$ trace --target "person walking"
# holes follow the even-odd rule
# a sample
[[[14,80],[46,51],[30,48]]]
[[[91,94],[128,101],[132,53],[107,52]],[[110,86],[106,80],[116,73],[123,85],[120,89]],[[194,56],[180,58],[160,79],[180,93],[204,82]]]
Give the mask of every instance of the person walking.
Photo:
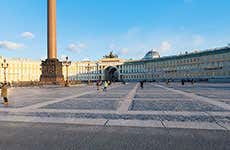
[[[100,82],[98,79],[96,83],[97,88],[97,92],[98,90],[99,92]]]
[[[168,78],[166,81],[167,86],[168,84],[169,86],[169,82],[170,82]]]
[[[107,92],[105,91],[107,91],[108,83],[107,81],[104,81],[104,86],[103,91]]]
[[[183,82],[185,82],[182,78],[181,83],[182,85],[186,84]]]
[[[192,86],[194,83],[194,79],[192,79],[191,82]]]
[[[4,83],[1,89],[1,96],[3,99],[3,103],[6,107],[8,104],[7,91],[7,83]]]
[[[140,81],[140,86],[142,90],[143,88],[143,83],[144,85],[143,81]]]

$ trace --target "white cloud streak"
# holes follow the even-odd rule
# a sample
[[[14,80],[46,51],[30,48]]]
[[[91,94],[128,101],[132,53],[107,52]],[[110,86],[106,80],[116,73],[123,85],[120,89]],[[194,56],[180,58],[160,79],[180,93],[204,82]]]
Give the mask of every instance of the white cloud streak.
[[[80,43],[76,44],[74,43],[72,43],[67,46],[67,50],[70,51],[78,53],[80,53],[84,48],[85,50],[86,46],[84,43]]]
[[[9,41],[0,41],[0,48],[10,50],[14,50],[19,49],[24,47],[24,45],[22,44]]]
[[[123,55],[128,55],[130,52],[131,51],[127,48],[123,48],[120,50],[120,54]]]
[[[30,32],[23,32],[22,34],[21,32],[21,37],[27,39],[32,39],[36,36],[32,33]]]
[[[165,51],[170,50],[172,46],[171,47],[171,43],[167,41],[163,41],[161,44],[160,48],[158,49],[161,51]]]

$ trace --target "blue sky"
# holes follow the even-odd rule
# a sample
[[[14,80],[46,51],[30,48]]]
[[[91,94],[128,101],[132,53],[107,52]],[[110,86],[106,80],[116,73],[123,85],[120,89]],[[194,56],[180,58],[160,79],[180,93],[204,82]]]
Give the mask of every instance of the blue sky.
[[[178,54],[185,51],[201,50],[218,47],[225,46],[230,42],[230,13],[229,8],[230,4],[230,0],[57,0],[57,27],[58,53],[59,57],[67,55],[73,60],[80,60],[88,58],[95,60],[100,58],[112,50],[122,58],[139,58],[152,48],[160,52],[162,56]],[[0,9],[0,55],[8,57],[22,57],[35,59],[46,58],[46,34],[47,30],[46,26],[47,22],[46,18],[47,14],[47,0],[1,0]]]

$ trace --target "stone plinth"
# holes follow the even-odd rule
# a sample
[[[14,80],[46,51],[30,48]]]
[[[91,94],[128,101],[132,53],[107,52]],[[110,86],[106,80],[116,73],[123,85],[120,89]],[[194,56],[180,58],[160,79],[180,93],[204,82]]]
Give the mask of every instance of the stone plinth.
[[[57,59],[46,59],[44,62],[43,60],[41,65],[42,67],[42,74],[40,78],[41,83],[46,84],[54,84],[63,85],[64,83],[64,77],[62,73],[62,62],[61,62]]]

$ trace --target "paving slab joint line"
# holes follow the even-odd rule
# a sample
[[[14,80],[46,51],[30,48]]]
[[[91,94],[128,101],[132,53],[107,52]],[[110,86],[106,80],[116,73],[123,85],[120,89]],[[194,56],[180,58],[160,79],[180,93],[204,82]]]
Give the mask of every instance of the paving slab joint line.
[[[91,91],[89,92],[85,92],[77,95],[73,95],[68,97],[62,98],[57,98],[51,101],[45,102],[43,102],[39,103],[24,107],[16,109],[18,110],[16,111],[24,111],[32,109],[37,109],[42,107],[48,105],[55,103],[64,101],[68,99],[73,98],[79,97],[84,95],[89,94],[97,93],[97,91]],[[110,87],[109,91],[110,90],[114,88],[116,88],[121,86],[123,85],[118,85],[116,86]]]
[[[71,98],[81,97],[80,96],[88,94],[95,93],[95,91],[90,91],[92,92],[87,92],[80,94],[67,97],[63,98],[57,98],[51,101],[38,103],[33,105],[28,106],[21,108],[18,109],[18,111],[25,111],[30,109],[34,109],[41,108],[41,107],[55,103],[61,102]]]
[[[76,95],[71,96],[63,98],[54,98],[54,100],[46,102],[36,103],[38,104],[33,104],[29,106],[21,107],[23,108],[18,108],[15,110],[13,111],[22,112],[31,112],[31,110],[38,109],[44,106],[45,106],[55,103],[61,102],[71,98],[75,98],[85,95],[95,93],[97,93],[97,91],[89,91],[91,92],[87,92]],[[113,86],[107,89],[109,90],[109,91],[113,89],[118,87],[122,87],[126,85],[116,85],[114,86]],[[1,111],[1,107],[0,109]]]
[[[131,105],[133,100],[132,100],[135,95],[136,91],[137,91],[138,87],[139,84],[137,83],[134,87],[128,94],[126,94],[128,95],[123,98],[121,99],[123,99],[122,103],[121,103],[119,108],[116,110],[121,114],[125,113],[129,111],[130,105]]]
[[[99,125],[105,127],[112,127],[109,125],[109,121],[111,120],[104,120],[106,119],[100,120],[100,119],[95,119],[92,123],[92,120],[90,119],[83,120],[79,119],[74,120],[66,118],[60,119],[51,118],[47,117],[43,118],[39,117],[21,117],[17,116],[19,117],[0,117],[0,121],[11,122],[26,122],[43,123],[55,123],[73,124],[90,125]],[[170,131],[170,130],[167,129],[173,128],[175,128],[171,126],[167,127],[166,127],[162,121],[161,124],[162,122],[161,128],[165,128],[169,135]],[[129,124],[128,126],[133,127],[131,126],[139,127],[148,127],[146,126],[138,125],[136,126],[134,121],[134,123]],[[118,124],[112,124],[112,126],[127,126],[126,123],[124,124],[126,125]],[[194,129],[200,129],[199,127],[195,126],[191,127]],[[178,126],[178,128],[186,128],[184,129],[188,128],[183,126]],[[154,126],[155,125],[151,123],[151,125],[152,125]],[[219,128],[222,130],[223,130],[223,128]],[[98,121],[96,121],[99,120],[99,124]],[[212,130],[211,128],[210,130]]]
[[[216,120],[216,118],[212,115],[209,113],[205,111],[205,113],[211,117],[215,122],[216,124],[227,131],[230,131],[228,128],[223,125],[220,124],[218,120]]]
[[[225,129],[225,130],[230,132],[230,130],[223,125],[222,125],[217,121],[216,120],[216,124],[221,127]]]
[[[163,128],[167,129],[167,128],[164,123],[164,121],[160,120],[161,124],[162,124]]]
[[[160,121],[162,125],[166,130],[167,128],[161,116],[160,117]],[[166,115],[167,115],[165,111],[161,111]]]
[[[106,120],[105,124],[104,122],[104,127],[110,127],[109,123],[108,125],[109,120],[110,119]]]
[[[169,88],[162,85],[156,84],[151,84],[154,86],[162,88],[166,90],[171,91],[176,93],[181,94],[188,97],[192,98],[196,97],[200,99],[196,101],[200,101],[208,103],[222,108],[228,110],[230,110],[230,105],[227,104],[223,102],[216,101],[216,100],[201,96],[197,95],[193,93],[190,93],[179,90],[173,88]]]

